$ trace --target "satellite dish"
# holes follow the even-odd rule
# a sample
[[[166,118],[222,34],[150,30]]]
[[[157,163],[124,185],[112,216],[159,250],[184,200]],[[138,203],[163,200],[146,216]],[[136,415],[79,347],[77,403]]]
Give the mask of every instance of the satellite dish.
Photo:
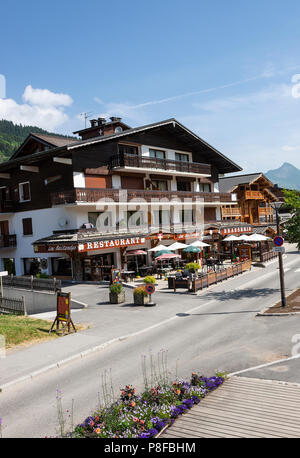
[[[59,217],[58,223],[60,227],[64,227],[69,225],[69,220],[67,218],[63,217],[61,217],[60,219]]]

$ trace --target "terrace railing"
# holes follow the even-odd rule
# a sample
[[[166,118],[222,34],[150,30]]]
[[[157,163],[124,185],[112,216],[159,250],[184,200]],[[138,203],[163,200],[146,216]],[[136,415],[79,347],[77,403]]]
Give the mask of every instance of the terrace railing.
[[[116,202],[124,202],[122,196],[127,198],[127,201],[142,199],[147,202],[153,202],[153,199],[166,199],[170,200],[175,199],[183,201],[186,199],[190,199],[195,201],[202,198],[206,202],[232,202],[232,197],[230,193],[199,192],[181,191],[163,191],[141,190],[125,190],[115,189],[83,188],[73,188],[75,189],[51,193],[51,201],[53,205],[65,204],[79,202],[96,203],[101,200],[106,199]],[[124,191],[127,191],[125,195]]]
[[[202,163],[195,162],[179,161],[167,159],[153,158],[153,157],[131,154],[121,153],[112,157],[110,163],[108,164],[110,169],[117,168],[121,168],[128,167],[150,169],[159,170],[163,170],[173,172],[175,171],[180,172],[207,175],[211,176],[211,165]]]
[[[0,248],[9,247],[16,247],[17,245],[16,236],[15,234],[3,235],[4,234],[0,235]]]

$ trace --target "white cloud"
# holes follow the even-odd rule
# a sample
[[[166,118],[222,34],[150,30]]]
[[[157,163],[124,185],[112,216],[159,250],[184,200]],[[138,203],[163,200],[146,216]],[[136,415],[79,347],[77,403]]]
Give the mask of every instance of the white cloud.
[[[35,89],[28,85],[25,89],[22,97],[25,103],[20,104],[12,99],[0,99],[0,119],[6,119],[18,124],[37,126],[49,130],[53,130],[70,119],[64,111],[64,106],[70,106],[73,102],[72,98],[66,94],[55,93],[46,89]]]
[[[35,89],[29,84],[25,89],[23,94],[23,98],[24,102],[28,102],[29,104],[44,107],[53,107],[66,106],[70,106],[73,102],[72,98],[67,94],[59,93],[55,93],[47,89]]]

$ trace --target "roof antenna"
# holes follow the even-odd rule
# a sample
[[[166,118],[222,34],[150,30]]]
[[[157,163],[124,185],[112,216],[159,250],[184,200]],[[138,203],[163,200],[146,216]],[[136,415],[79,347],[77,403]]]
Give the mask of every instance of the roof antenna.
[[[81,115],[79,116],[84,117],[85,125],[85,127],[86,129],[86,125],[87,119],[94,113],[90,112],[84,112],[79,114]]]

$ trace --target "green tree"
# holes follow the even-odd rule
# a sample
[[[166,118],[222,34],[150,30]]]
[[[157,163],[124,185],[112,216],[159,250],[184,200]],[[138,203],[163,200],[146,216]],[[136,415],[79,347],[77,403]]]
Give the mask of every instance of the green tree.
[[[284,190],[285,197],[285,201],[289,210],[292,214],[291,218],[286,224],[285,228],[287,231],[287,238],[289,242],[293,243],[297,243],[298,248],[300,251],[300,192],[292,190]]]

